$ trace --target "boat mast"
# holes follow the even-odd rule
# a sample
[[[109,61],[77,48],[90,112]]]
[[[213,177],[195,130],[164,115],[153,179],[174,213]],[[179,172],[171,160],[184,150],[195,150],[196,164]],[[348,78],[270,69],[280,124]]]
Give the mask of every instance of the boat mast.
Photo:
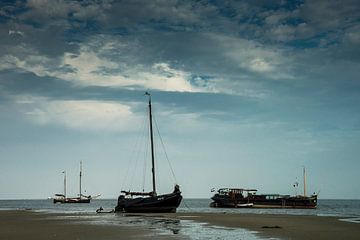
[[[66,171],[63,171],[64,175],[64,196],[66,199]]]
[[[303,169],[303,178],[304,184],[303,182],[304,192],[304,196],[306,196],[306,171],[304,166]]]
[[[81,185],[82,171],[82,161],[80,161],[80,175],[79,190],[79,194],[80,200],[82,195],[81,192]]]
[[[155,173],[155,169],[154,152],[153,135],[152,118],[151,98],[151,97],[150,93],[147,92],[144,94],[149,96],[149,105],[148,103],[149,109],[149,120],[150,130],[151,148],[152,166],[152,177],[153,191],[153,195],[156,196],[156,188]]]

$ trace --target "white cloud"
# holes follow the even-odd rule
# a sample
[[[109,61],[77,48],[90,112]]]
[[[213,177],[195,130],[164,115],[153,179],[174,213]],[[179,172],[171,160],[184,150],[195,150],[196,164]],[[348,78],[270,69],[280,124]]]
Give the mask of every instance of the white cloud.
[[[113,102],[82,100],[60,100],[54,101],[44,98],[36,98],[23,96],[17,99],[18,109],[28,119],[39,125],[59,125],[71,129],[91,131],[105,131],[109,132],[116,131],[127,131],[134,128],[134,122],[138,121],[137,117],[131,110],[131,106]]]
[[[17,30],[9,30],[9,33],[7,34],[12,35],[18,35],[24,37],[25,35],[25,33],[21,31]]]
[[[27,50],[24,49],[23,53],[28,53],[30,54],[24,57],[23,57],[11,55],[8,54],[1,57],[0,58],[0,70],[10,69],[12,68],[16,68],[28,71],[33,73],[39,76],[47,76],[52,75],[51,71],[49,71],[49,65],[51,65],[52,60],[44,56],[42,56],[34,54],[34,52]]]
[[[166,63],[157,63],[149,67],[141,65],[127,66],[121,66],[121,71],[119,64],[104,58],[100,58],[98,54],[92,51],[81,51],[80,54],[76,55],[68,53],[65,54],[63,60],[63,66],[68,66],[74,71],[65,73],[58,72],[55,76],[83,85],[109,86],[118,87],[127,87],[132,88],[136,87],[169,91],[184,91],[188,92],[201,91],[206,91],[206,89],[201,89],[191,85],[187,79],[190,74],[184,71],[172,68]],[[110,75],[106,72],[110,70],[114,70]]]
[[[260,72],[269,72],[273,70],[273,68],[269,62],[267,62],[263,59],[259,58],[254,58],[256,59],[251,60],[249,66],[253,71]]]
[[[59,59],[53,59],[42,55],[30,48],[23,46],[19,46],[17,56],[13,55],[5,55],[0,58],[1,62],[0,69],[5,69],[16,68],[31,72],[39,76],[48,76],[72,82],[75,84],[85,86],[104,86],[115,87],[138,88],[152,89],[168,91],[193,92],[205,92],[211,90],[205,87],[193,86],[189,80],[191,74],[183,70],[172,68],[168,63],[160,62],[147,66],[136,63],[136,58],[128,60],[135,63],[130,66],[129,62],[116,62],[110,58],[112,52],[117,51],[121,52],[127,45],[121,42],[110,39],[102,39],[97,41],[93,40],[87,43],[81,45],[79,53],[75,53],[65,52],[63,56]],[[131,56],[126,57],[131,59]]]
[[[189,81],[187,80],[190,74],[184,71],[178,70],[171,68],[168,64],[164,63],[158,63],[153,65],[149,72],[141,72],[138,77],[144,79],[143,85],[147,88],[156,89],[161,89],[167,91],[193,92],[198,91],[205,91],[205,89],[199,89],[191,85]]]
[[[87,51],[81,50],[79,54],[65,53],[62,59],[62,63],[61,67],[69,67],[73,71],[64,73],[65,72],[56,72],[54,75],[63,79],[71,81],[83,85],[100,85],[98,86],[109,85],[107,86],[116,85],[117,81],[121,80],[120,76],[117,80],[114,76],[107,76],[103,74],[102,70],[108,69],[112,69],[117,67],[116,63],[99,57],[95,52],[91,51]]]
[[[210,37],[218,42],[221,47],[224,54],[226,56],[240,67],[252,72],[263,75],[267,78],[276,80],[285,79],[292,79],[293,77],[290,70],[292,58],[286,55],[286,52],[278,48],[272,48],[259,44],[255,42],[240,38],[224,36],[225,35],[217,35],[211,34]]]
[[[195,85],[190,82],[191,73],[183,70],[174,68],[165,62],[159,62],[148,65],[138,63],[140,57],[128,52],[135,47],[130,44],[117,39],[109,38],[104,36],[92,39],[88,42],[81,45],[79,53],[75,54],[69,53],[65,53],[62,59],[61,69],[67,67],[73,71],[67,72],[57,71],[52,75],[78,84],[88,86],[88,85],[133,88],[138,88],[153,89],[167,91],[194,92],[204,92],[215,91],[207,86],[199,86]]]

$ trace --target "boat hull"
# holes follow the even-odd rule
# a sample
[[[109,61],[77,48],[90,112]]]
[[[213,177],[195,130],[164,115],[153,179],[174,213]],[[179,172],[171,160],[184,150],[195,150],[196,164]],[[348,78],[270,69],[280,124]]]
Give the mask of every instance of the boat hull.
[[[81,198],[66,198],[64,199],[53,199],[53,203],[55,204],[56,203],[63,203],[61,204],[66,203],[90,203],[90,199],[83,198],[79,199]]]
[[[172,193],[163,195],[155,196],[144,197],[130,198],[125,198],[122,194],[118,199],[118,203],[115,209],[116,212],[139,213],[165,213],[176,212],[177,207],[181,204],[182,197],[180,193]]]
[[[266,195],[258,195],[254,197],[232,198],[228,196],[218,196],[216,195],[212,197],[213,202],[210,205],[210,207],[227,208],[237,208],[244,204],[252,204],[251,208],[290,208],[311,209],[315,209],[317,206],[317,197],[316,195],[308,197],[303,196],[283,197],[278,198],[274,199],[267,199]]]

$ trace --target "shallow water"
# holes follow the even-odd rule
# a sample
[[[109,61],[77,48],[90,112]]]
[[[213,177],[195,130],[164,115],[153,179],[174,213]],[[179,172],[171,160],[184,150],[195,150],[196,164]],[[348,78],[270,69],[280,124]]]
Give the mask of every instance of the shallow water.
[[[178,209],[178,212],[215,212],[238,213],[274,214],[308,215],[327,216],[356,217],[360,217],[360,200],[330,200],[322,199],[318,200],[318,209],[263,209],[241,208],[234,209],[212,208],[208,207],[211,201],[210,199],[184,199]],[[0,209],[30,209],[38,211],[51,212],[62,212],[69,213],[73,212],[76,213],[80,212],[85,213],[94,213],[101,205],[106,211],[114,208],[116,204],[116,199],[95,199],[89,204],[55,204],[50,200],[0,200]]]
[[[241,208],[234,209],[212,208],[208,207],[211,201],[210,199],[184,199],[178,209],[178,212],[216,212],[239,213],[273,214],[309,215],[328,216],[356,217],[360,217],[360,200],[330,200],[322,199],[318,200],[318,209],[263,209]],[[0,200],[0,209],[30,209],[38,211],[51,212],[89,212],[89,213],[93,212],[101,206],[106,210],[115,208],[116,203],[116,199],[95,199],[97,200],[92,200],[90,204],[55,204],[50,200]]]

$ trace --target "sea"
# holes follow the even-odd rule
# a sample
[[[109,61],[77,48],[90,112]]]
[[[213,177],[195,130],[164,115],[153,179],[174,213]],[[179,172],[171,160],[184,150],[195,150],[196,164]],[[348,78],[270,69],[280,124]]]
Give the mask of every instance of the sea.
[[[189,239],[193,240],[204,239],[222,239],[233,240],[237,239],[254,240],[269,239],[259,236],[256,232],[238,228],[231,228],[212,226],[190,220],[166,219],[159,217],[152,217],[136,216],[126,217],[121,214],[96,214],[96,210],[101,207],[105,210],[113,210],[116,204],[116,199],[93,199],[90,204],[53,204],[52,199],[45,199],[43,200],[0,200],[0,210],[27,210],[46,213],[59,213],[60,218],[76,218],[82,223],[102,225],[113,225],[150,228],[155,236],[149,236],[149,239],[155,239],[159,236],[165,237],[170,236],[175,239]],[[324,216],[338,216],[340,221],[348,221],[356,224],[360,224],[360,200],[342,200],[318,199],[318,205],[317,209],[263,209],[241,208],[234,209],[214,208],[209,207],[211,199],[184,199],[176,211],[184,213],[238,213],[273,214],[307,215]]]

